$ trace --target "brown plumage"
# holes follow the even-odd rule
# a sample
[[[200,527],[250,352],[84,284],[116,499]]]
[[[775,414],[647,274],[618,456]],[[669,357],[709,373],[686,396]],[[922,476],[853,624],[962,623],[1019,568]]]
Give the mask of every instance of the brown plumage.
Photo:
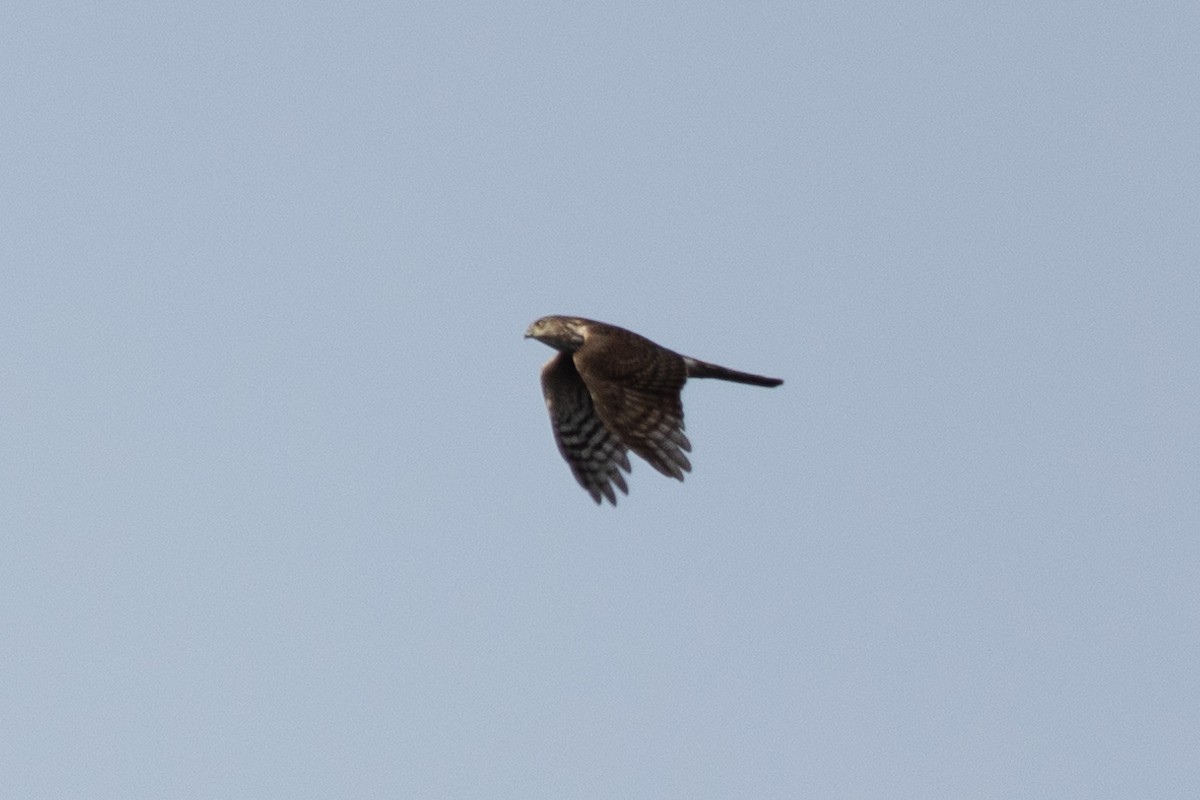
[[[535,321],[524,334],[560,351],[543,367],[540,380],[558,448],[578,481],[599,505],[603,498],[616,505],[616,489],[629,493],[623,473],[631,470],[626,450],[632,450],[664,475],[681,480],[692,467],[684,452],[692,450],[685,433],[680,392],[688,377],[718,379],[767,387],[779,386],[783,380],[737,371],[678,354],[624,328],[576,317],[548,316]]]

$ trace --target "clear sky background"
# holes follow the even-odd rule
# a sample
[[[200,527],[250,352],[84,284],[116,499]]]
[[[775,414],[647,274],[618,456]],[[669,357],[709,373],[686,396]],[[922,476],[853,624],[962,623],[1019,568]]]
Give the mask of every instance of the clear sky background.
[[[0,783],[12,798],[1185,798],[1200,793],[1200,9],[1193,3],[1005,3],[9,3],[0,26],[0,404]],[[623,324],[687,355],[787,379],[779,390],[697,380],[684,393],[695,471],[680,485],[637,461],[620,506],[596,508],[556,454],[537,378],[551,350],[521,336],[532,319],[556,312]]]

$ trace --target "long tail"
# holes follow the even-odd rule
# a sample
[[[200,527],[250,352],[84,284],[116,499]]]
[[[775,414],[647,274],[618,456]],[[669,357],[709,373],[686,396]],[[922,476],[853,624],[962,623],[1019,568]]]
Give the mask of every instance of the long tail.
[[[687,368],[687,377],[702,378],[712,378],[765,387],[776,387],[783,383],[782,379],[772,378],[738,371],[685,356],[684,360]]]

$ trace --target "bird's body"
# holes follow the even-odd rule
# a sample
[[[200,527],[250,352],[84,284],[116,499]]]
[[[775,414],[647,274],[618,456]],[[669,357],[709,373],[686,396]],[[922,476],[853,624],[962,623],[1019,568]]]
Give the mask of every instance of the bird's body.
[[[623,471],[630,472],[627,450],[633,451],[665,475],[681,480],[692,467],[685,454],[692,448],[684,432],[681,390],[688,377],[712,378],[767,387],[779,386],[783,380],[733,370],[679,354],[624,328],[576,317],[550,316],[535,321],[524,334],[560,351],[542,369],[541,381],[558,448],[577,479],[598,504],[604,499],[616,505],[615,488],[628,493]]]

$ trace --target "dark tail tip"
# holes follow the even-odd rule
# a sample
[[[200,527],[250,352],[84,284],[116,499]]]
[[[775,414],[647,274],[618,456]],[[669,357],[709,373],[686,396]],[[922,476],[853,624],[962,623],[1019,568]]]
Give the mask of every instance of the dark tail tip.
[[[690,358],[685,358],[688,376],[698,378],[711,378],[771,388],[782,384],[784,380],[735,370]]]

